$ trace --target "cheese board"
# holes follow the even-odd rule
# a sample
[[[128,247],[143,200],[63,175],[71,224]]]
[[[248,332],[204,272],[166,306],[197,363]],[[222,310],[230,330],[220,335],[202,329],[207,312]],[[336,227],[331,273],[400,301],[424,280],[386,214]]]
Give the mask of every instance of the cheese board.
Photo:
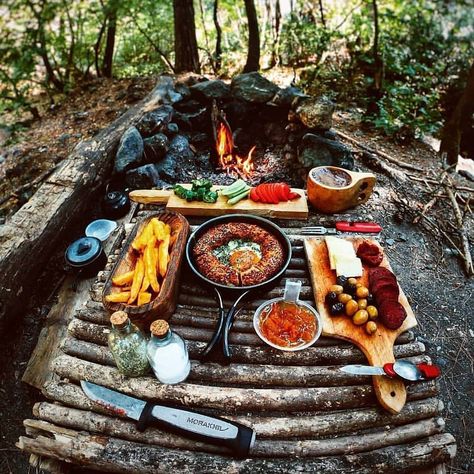
[[[324,300],[330,286],[336,282],[336,274],[330,267],[328,251],[324,239],[318,238],[309,238],[304,241],[304,245],[317,309],[322,319],[323,324],[322,335],[340,338],[353,343],[362,350],[371,366],[380,366],[395,361],[393,350],[394,342],[400,334],[417,325],[416,318],[402,289],[400,287],[399,301],[406,311],[406,318],[398,329],[392,330],[378,323],[376,332],[370,336],[363,327],[354,325],[351,318],[343,315],[337,316],[331,316]],[[383,407],[392,413],[397,413],[401,411],[406,401],[406,389],[402,380],[378,375],[373,377],[374,390],[379,401]],[[376,241],[362,238],[350,239],[355,249],[364,241],[380,246]],[[368,269],[364,265],[362,276],[357,280],[365,286],[368,286]],[[380,266],[391,269],[385,254]]]
[[[308,219],[308,206],[304,189],[292,188],[293,192],[298,193],[301,198],[275,204],[255,202],[249,199],[244,199],[233,205],[228,205],[226,197],[220,194],[216,203],[207,203],[200,201],[193,201],[189,202],[175,195],[173,190],[135,190],[130,192],[129,196],[132,201],[147,204],[166,204],[166,210],[175,211],[187,216],[217,216],[236,213],[243,214],[247,214],[284,219]],[[213,190],[223,189],[223,186],[213,186]],[[183,187],[190,188],[191,184],[182,184]]]

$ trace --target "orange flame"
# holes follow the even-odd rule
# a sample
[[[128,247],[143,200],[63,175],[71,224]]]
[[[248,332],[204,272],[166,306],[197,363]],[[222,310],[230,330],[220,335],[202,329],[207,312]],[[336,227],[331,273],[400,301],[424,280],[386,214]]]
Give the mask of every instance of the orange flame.
[[[242,178],[247,178],[251,176],[254,170],[254,164],[252,158],[252,154],[256,147],[253,146],[246,157],[241,157],[234,153],[234,145],[231,130],[221,121],[217,135],[216,148],[219,159],[218,167],[223,170],[225,170],[228,175],[238,176]]]

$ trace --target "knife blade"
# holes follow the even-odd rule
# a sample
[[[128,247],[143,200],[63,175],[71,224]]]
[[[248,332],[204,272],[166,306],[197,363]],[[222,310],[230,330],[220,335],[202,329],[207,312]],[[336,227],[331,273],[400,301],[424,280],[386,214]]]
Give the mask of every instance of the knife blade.
[[[188,409],[178,408],[161,405],[153,405],[146,421],[154,421],[158,426],[187,437],[221,446],[226,446],[239,456],[244,457],[248,454],[255,441],[255,432],[249,427],[217,417],[210,416]],[[116,415],[123,416],[139,421],[147,414],[147,402],[87,381],[81,381],[81,386],[84,392],[89,398]]]
[[[348,365],[340,368],[341,371],[352,374],[357,375],[386,375],[386,373],[382,367],[378,367],[363,365],[355,364],[353,365]]]

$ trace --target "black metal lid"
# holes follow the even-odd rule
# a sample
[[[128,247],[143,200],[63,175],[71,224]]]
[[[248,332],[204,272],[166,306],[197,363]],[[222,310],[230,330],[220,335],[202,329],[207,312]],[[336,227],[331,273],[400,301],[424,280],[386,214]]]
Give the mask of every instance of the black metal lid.
[[[73,266],[80,267],[85,266],[94,261],[99,256],[102,251],[102,248],[100,240],[94,237],[82,237],[70,244],[66,251],[65,256],[66,262]]]

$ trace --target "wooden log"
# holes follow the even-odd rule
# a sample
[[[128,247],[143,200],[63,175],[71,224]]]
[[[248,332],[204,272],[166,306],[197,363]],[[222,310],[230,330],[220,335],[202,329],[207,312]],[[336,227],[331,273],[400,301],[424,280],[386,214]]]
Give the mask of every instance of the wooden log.
[[[150,105],[163,101],[158,88],[164,79],[160,77],[157,87],[144,99],[92,138],[79,143],[72,153],[40,187],[30,200],[4,224],[0,228],[0,271],[3,283],[0,288],[0,322],[3,326],[5,319],[10,321],[18,316],[27,303],[37,277],[54,251],[58,249],[67,236],[68,232],[83,216],[86,209],[97,196],[105,178],[110,174],[117,145],[125,130],[138,121],[143,113]]]
[[[203,453],[177,450],[127,441],[112,437],[92,435],[86,432],[80,432],[37,420],[25,420],[24,424],[33,437],[21,436],[17,444],[20,449],[40,455],[79,464],[83,467],[109,472],[132,473],[174,473],[181,468],[189,472],[203,472],[203,466],[206,473],[258,473],[269,472],[276,473],[299,472],[349,472],[361,474],[377,472],[412,472],[417,468],[438,464],[449,460],[455,455],[456,447],[454,437],[449,434],[439,434],[410,443],[382,448],[362,453],[331,457],[300,459],[296,458],[286,459],[272,458],[268,459],[252,458],[241,460]]]
[[[61,377],[77,381],[86,380],[141,398],[167,403],[176,403],[193,407],[206,407],[212,409],[221,410],[225,407],[225,413],[269,410],[289,413],[309,410],[354,408],[373,406],[376,402],[372,386],[313,387],[284,389],[272,388],[259,389],[200,385],[185,383],[174,385],[164,385],[151,377],[126,378],[116,369],[64,355],[56,358],[52,363],[52,369]],[[420,382],[413,386],[408,386],[408,393],[412,400],[434,395],[437,391],[437,383],[431,382]]]
[[[442,432],[445,423],[439,418],[429,418],[416,421],[406,425],[387,427],[365,433],[326,439],[294,440],[262,439],[257,432],[256,442],[250,452],[251,457],[283,457],[298,456],[307,457],[318,456],[339,455],[369,451],[394,444],[406,443]],[[44,421],[69,428],[96,433],[126,440],[176,449],[177,448],[198,451],[229,453],[226,449],[204,443],[193,442],[183,437],[171,434],[150,426],[144,433],[138,432],[134,421],[96,414],[88,411],[74,409],[47,403],[35,404],[33,411],[34,415]]]
[[[390,425],[398,426],[414,422],[419,420],[437,416],[443,409],[443,402],[434,398],[421,399],[423,400],[410,401],[406,404],[402,412],[392,415],[378,407],[347,411],[340,411],[329,413],[325,410],[318,412],[306,412],[302,415],[296,416],[281,416],[256,414],[250,415],[224,415],[224,417],[243,424],[252,426],[260,439],[276,439],[307,438],[347,434],[352,432]],[[78,409],[101,414],[110,415],[108,411],[88,398],[79,386],[69,383],[50,382],[44,392],[48,398]],[[42,413],[42,415],[34,414],[51,422],[63,424],[57,419],[49,418]]]
[[[371,380],[370,376],[360,376],[349,374],[340,370],[338,366],[285,366],[246,364],[232,364],[225,366],[213,363],[202,364],[196,361],[192,361],[192,368],[188,380],[218,384],[225,380],[227,384],[237,385],[270,386],[331,386],[369,384]],[[116,366],[110,350],[106,347],[68,337],[63,341],[62,350],[68,355],[103,365]],[[422,362],[429,363],[430,359],[427,355],[404,358],[416,364]]]
[[[365,358],[361,351],[353,345],[325,347],[318,347],[317,342],[316,345],[303,351],[289,352],[280,351],[266,346],[256,346],[232,345],[232,361],[240,363],[284,365],[340,365],[364,362]],[[75,319],[68,326],[69,334],[78,339],[101,345],[107,345],[107,336],[110,328]],[[421,342],[416,341],[394,347],[395,358],[401,358],[414,356],[424,353],[425,347]],[[191,358],[198,360],[207,343],[189,340],[187,342]]]
[[[22,381],[40,390],[44,384],[52,375],[49,369],[49,364],[52,359],[58,355],[60,343],[67,334],[67,326],[76,311],[83,306],[88,299],[91,279],[83,280],[79,281],[76,288],[72,288],[76,276],[67,277],[60,289],[56,302],[47,315],[46,322],[39,335],[37,343],[22,377]],[[119,246],[124,234],[124,227],[122,223],[131,217],[132,208],[129,214],[119,221],[120,224],[114,234],[104,243],[104,252],[111,253]]]
[[[182,305],[178,305],[175,313],[169,322],[174,325],[198,327],[210,329],[214,329],[218,316],[216,308],[194,307]],[[86,305],[86,308],[78,310],[75,315],[79,319],[98,324],[109,325],[109,315],[105,310],[101,304],[89,300]],[[233,327],[233,331],[254,333],[253,322],[254,311],[243,308],[236,317]],[[396,344],[404,344],[413,341],[415,337],[413,331],[409,330],[401,334],[396,340]],[[345,345],[346,343],[342,340],[322,336],[318,341],[318,345]]]

